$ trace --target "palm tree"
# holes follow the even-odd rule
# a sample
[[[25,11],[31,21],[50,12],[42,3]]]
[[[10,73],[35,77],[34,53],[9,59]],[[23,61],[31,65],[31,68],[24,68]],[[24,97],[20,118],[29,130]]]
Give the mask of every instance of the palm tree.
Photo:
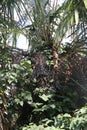
[[[72,38],[75,38],[75,34],[81,39],[82,36],[83,38],[83,32],[85,37],[86,29],[86,16],[87,14],[86,9],[85,5],[86,7],[85,1],[79,0],[78,1],[72,0],[64,1],[62,5],[60,7],[57,0],[52,4],[52,2],[49,0],[42,1],[36,0],[31,1],[26,0],[26,2],[23,0],[12,1],[8,0],[7,1],[3,0],[1,2],[1,17],[2,17],[4,22],[6,21],[10,24],[9,26],[16,35],[19,29],[22,33],[26,35],[26,36],[29,40],[30,44],[35,46],[37,44],[38,46],[38,42],[44,41],[51,44],[51,42],[56,43],[57,43],[57,46],[60,46],[60,44],[65,35],[68,30],[72,30],[71,36],[72,35],[74,34],[74,37]],[[17,22],[14,16],[14,13],[16,14],[18,20]],[[15,31],[14,27],[18,28],[17,29],[17,31]],[[33,43],[34,41],[35,43],[35,44]],[[37,43],[35,42],[38,41]],[[83,4],[83,8],[82,6]],[[26,22],[27,20],[27,24]]]
[[[2,46],[7,47],[7,43],[9,36],[13,35],[12,36],[13,40],[13,45],[15,45],[16,41],[16,36],[21,33],[25,35],[29,41],[29,45],[33,48],[30,50],[34,52],[47,50],[47,51],[51,50],[52,55],[53,55],[55,67],[58,67],[58,62],[59,58],[58,55],[64,56],[64,52],[67,56],[68,55],[74,52],[80,52],[84,51],[86,47],[87,27],[87,6],[85,0],[65,0],[62,5],[59,5],[58,1],[56,0],[52,4],[51,0],[42,0],[44,1],[37,0],[33,0],[33,2],[30,0],[1,0],[0,3],[0,38],[1,50],[2,52]],[[62,40],[65,38],[66,35],[68,31],[68,37],[72,38],[72,42],[68,43],[62,44]],[[15,17],[16,14],[17,20]]]

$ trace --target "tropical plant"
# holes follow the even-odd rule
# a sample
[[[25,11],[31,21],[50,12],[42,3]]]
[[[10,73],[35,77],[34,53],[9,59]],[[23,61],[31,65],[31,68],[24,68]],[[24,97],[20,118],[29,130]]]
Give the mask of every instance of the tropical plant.
[[[31,130],[35,129],[40,130],[38,129],[48,130],[52,130],[50,129],[55,130],[79,130],[83,129],[86,130],[87,128],[87,107],[85,107],[81,108],[81,109],[76,111],[74,117],[71,117],[71,115],[67,114],[58,115],[58,116],[54,118],[55,122],[54,120],[54,125],[50,127],[50,126],[47,125],[46,127],[43,123],[43,125],[36,126],[38,125],[32,124],[31,124],[28,126],[20,128],[23,130]],[[50,120],[47,120],[48,123]]]
[[[32,0],[13,0],[15,1],[7,0],[2,0],[0,3],[0,107],[0,111],[1,129],[24,129],[22,130],[31,129],[66,129],[74,130],[86,129],[86,115],[87,117],[86,110],[87,108],[82,108],[74,117],[74,110],[80,106],[83,106],[87,100],[87,96],[84,98],[84,94],[87,90],[83,82],[77,82],[83,78],[86,79],[85,73],[83,73],[84,67],[83,63],[83,58],[86,53],[86,42],[87,16],[87,9],[86,0],[69,0],[65,1],[60,5],[58,1],[53,2],[49,0],[40,1],[36,0],[30,1]],[[21,34],[25,35],[28,40],[29,38],[29,46],[31,46],[30,52],[23,52],[23,54],[19,55],[20,51],[17,51],[18,56],[14,52],[14,47],[16,47],[17,37],[20,33]],[[66,35],[70,38],[71,42],[64,43],[63,40]],[[9,46],[9,38],[11,37],[13,48]],[[79,104],[79,100],[83,98],[84,102]],[[19,61],[17,63],[17,56],[19,57]],[[18,17],[15,20],[15,14]],[[80,79],[80,74],[82,77]]]

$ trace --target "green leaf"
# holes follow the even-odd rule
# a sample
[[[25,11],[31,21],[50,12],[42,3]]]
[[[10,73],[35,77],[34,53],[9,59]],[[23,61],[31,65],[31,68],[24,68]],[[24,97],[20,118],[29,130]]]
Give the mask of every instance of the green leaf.
[[[47,97],[44,93],[43,95],[39,96],[42,100],[47,101],[48,101],[48,95]]]
[[[26,67],[28,69],[30,69],[31,63],[31,61],[29,60],[25,60],[27,61],[22,61],[21,64],[22,65]]]
[[[25,60],[27,61],[23,61],[22,60],[21,65],[27,69],[30,74],[32,74],[33,70],[31,67],[31,61],[29,60]]]
[[[23,101],[20,101],[20,105],[23,106],[24,102],[23,104]]]
[[[70,114],[66,113],[65,112],[64,117],[70,118],[72,116]]]
[[[20,99],[16,98],[15,101],[17,104],[20,104]]]
[[[74,17],[72,15],[70,22],[71,20],[71,27],[73,25],[74,21]]]
[[[26,92],[24,98],[25,100],[32,101],[32,96],[30,92]]]
[[[53,83],[54,81],[54,79],[52,79],[48,82]]]
[[[54,109],[56,108],[55,104],[51,104],[50,107]]]
[[[75,18],[76,26],[79,22],[79,15],[78,10],[75,10]]]
[[[42,103],[36,103],[37,106],[42,106],[44,104]]]
[[[29,60],[27,60],[23,62],[25,65],[31,65],[31,61]]]
[[[87,0],[83,0],[84,3],[87,10]]]

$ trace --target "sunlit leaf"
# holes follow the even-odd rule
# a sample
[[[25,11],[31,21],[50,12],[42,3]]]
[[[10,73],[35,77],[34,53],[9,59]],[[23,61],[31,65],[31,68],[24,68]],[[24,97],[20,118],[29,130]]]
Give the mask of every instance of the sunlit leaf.
[[[78,10],[75,10],[75,21],[77,25],[79,22],[79,15]]]
[[[43,95],[39,96],[42,100],[47,101],[48,101],[49,97],[48,99],[48,95],[47,97],[44,93]]]
[[[87,10],[87,0],[83,0],[86,8]]]
[[[20,105],[23,106],[24,102],[23,104],[23,101],[20,101]]]

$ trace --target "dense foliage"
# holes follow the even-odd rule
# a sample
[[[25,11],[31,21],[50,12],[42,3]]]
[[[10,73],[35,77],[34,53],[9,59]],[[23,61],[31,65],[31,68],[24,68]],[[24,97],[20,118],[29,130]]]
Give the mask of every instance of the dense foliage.
[[[26,0],[26,2],[21,0],[14,1],[6,0],[2,0],[0,3],[0,130],[34,130],[32,129],[41,130],[86,130],[87,128],[87,72],[87,55],[86,57],[87,41],[87,6],[85,0],[80,0],[76,1],[74,0],[70,0],[64,1],[62,5],[59,5],[58,2],[54,3],[51,5],[50,1],[44,1],[34,0],[34,4],[30,1]],[[29,39],[30,50],[26,51],[21,50],[16,48],[16,44],[17,38],[19,34],[23,34]],[[68,32],[70,40],[71,41],[63,43],[63,37],[65,37]],[[13,15],[15,10],[19,18],[19,22],[15,20]],[[9,38],[11,37],[12,46],[9,46]],[[28,20],[29,25],[24,24]]]

